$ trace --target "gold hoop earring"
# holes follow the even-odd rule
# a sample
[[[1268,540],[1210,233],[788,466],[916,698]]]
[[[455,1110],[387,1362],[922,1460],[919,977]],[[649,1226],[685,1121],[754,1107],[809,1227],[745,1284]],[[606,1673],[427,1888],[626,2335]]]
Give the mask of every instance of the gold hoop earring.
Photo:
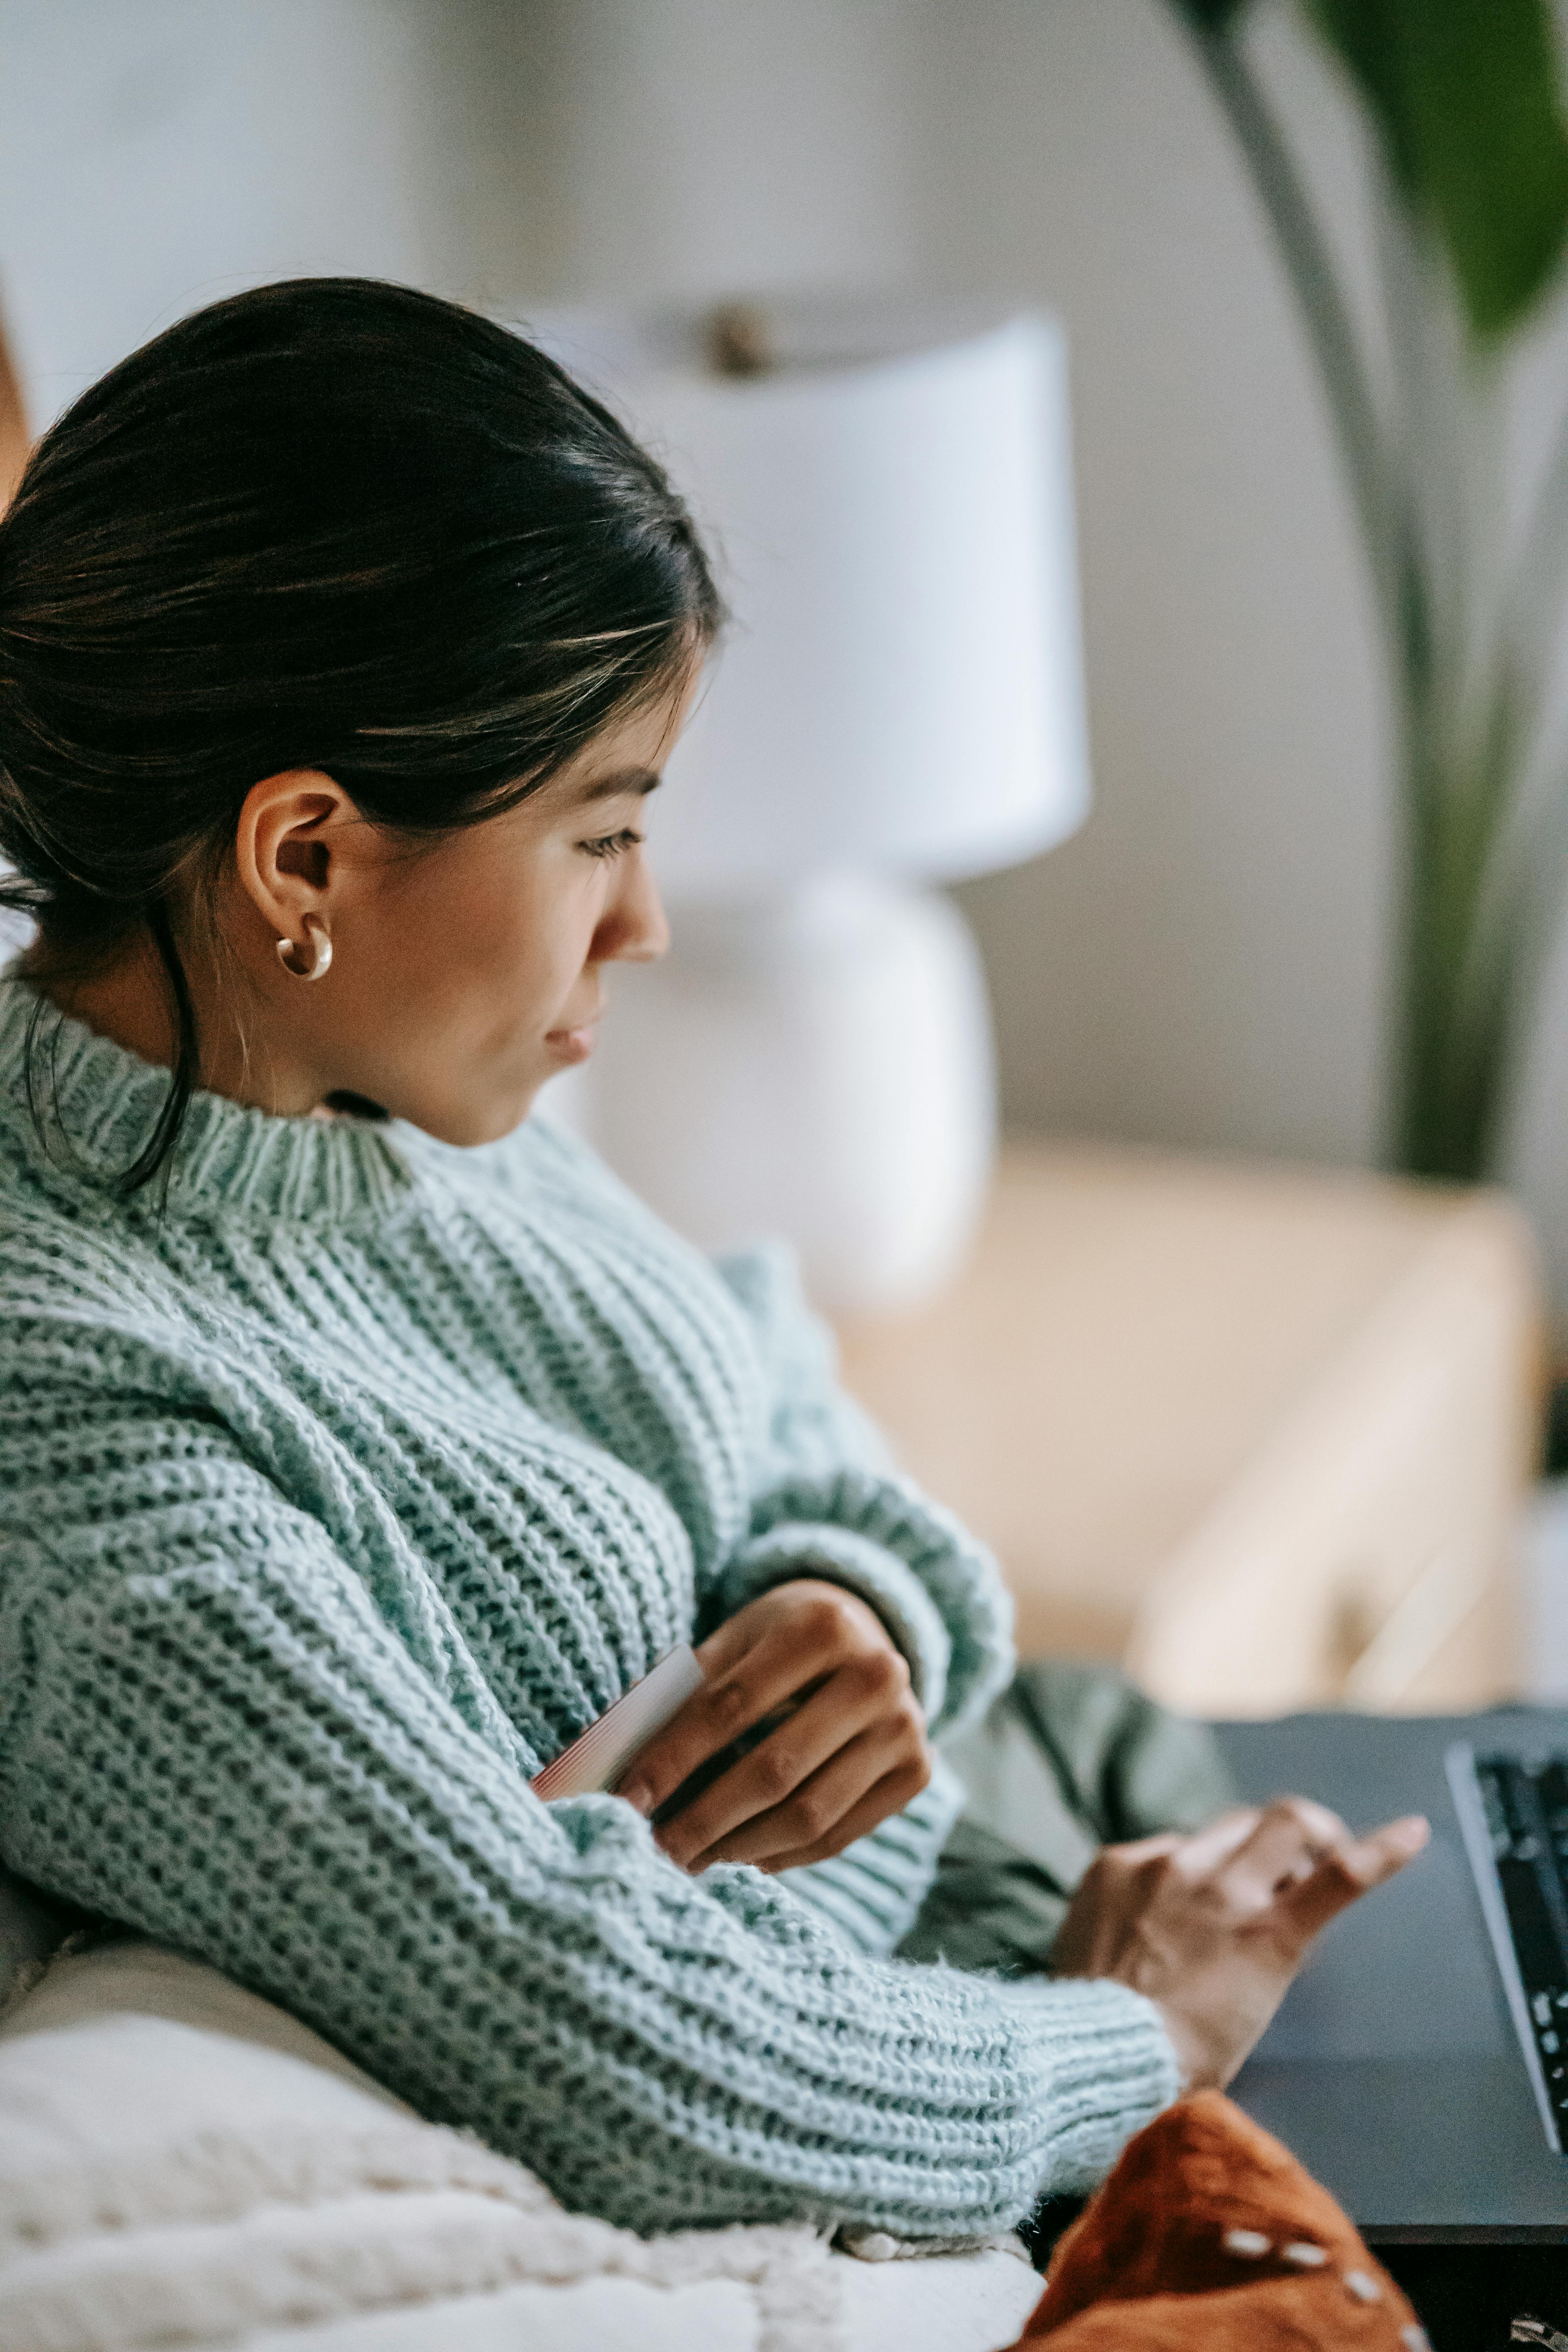
[[[303,919],[308,949],[300,948],[287,937],[279,938],[275,944],[280,963],[291,976],[306,981],[321,980],[331,968],[333,955],[332,942],[324,924],[314,914],[307,914]],[[308,963],[299,960],[308,951],[310,959]]]

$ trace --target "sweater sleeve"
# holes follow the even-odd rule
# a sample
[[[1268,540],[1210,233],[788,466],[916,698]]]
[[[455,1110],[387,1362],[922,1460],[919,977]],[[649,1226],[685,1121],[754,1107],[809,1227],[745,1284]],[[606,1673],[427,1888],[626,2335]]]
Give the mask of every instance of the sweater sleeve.
[[[1017,2219],[1042,2191],[1085,2189],[1175,2088],[1172,2053],[1152,2008],[1112,1984],[1005,1983],[862,1957],[775,1879],[721,1864],[691,1880],[658,1854],[646,1822],[608,1796],[542,1805],[510,1759],[447,1698],[318,1520],[289,1504],[217,1422],[172,1417],[150,1401],[143,1413],[81,1410],[68,1433],[78,1475],[15,1445],[0,1489],[0,1816],[5,1861],[47,1889],[204,1958],[304,2019],[425,2115],[465,2126],[531,2165],[567,2202],[642,2231],[795,2217],[926,2235],[982,2232]]]
[[[820,1576],[847,1586],[876,1609],[909,1661],[914,1688],[938,1741],[975,1719],[1013,1673],[1012,1605],[993,1557],[959,1522],[898,1473],[881,1433],[837,1384],[833,1338],[805,1303],[792,1254],[773,1244],[720,1261],[719,1271],[748,1316],[763,1370],[769,1412],[759,1447],[746,1538],[726,1565],[718,1588],[718,1614],[727,1615],[773,1585],[802,1576]],[[935,1872],[937,1857],[964,1800],[961,1783],[939,1754],[931,1781],[912,1804],[835,1859],[789,1874],[791,1885],[868,1951],[891,1951],[909,1928]]]

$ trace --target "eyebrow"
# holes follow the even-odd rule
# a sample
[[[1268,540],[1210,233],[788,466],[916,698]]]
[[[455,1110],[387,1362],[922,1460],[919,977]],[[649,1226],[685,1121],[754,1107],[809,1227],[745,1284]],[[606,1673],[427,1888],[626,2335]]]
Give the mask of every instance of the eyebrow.
[[[608,798],[633,793],[646,795],[658,787],[662,780],[659,772],[635,766],[608,773],[587,785],[574,797],[580,805]]]

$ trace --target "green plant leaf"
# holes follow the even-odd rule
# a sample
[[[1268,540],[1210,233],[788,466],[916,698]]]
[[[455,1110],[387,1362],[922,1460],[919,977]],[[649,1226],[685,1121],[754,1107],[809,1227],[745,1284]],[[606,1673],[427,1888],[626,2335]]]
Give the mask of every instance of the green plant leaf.
[[[1247,4],[1247,0],[1174,0],[1177,10],[1202,31],[1222,33],[1228,30],[1233,21],[1240,16]]]
[[[1553,26],[1549,0],[1305,0],[1310,15],[1352,75],[1373,118],[1393,179],[1406,201],[1436,231],[1447,255],[1473,337],[1482,342],[1506,333],[1528,314],[1555,271],[1568,232],[1568,136],[1560,102]]]

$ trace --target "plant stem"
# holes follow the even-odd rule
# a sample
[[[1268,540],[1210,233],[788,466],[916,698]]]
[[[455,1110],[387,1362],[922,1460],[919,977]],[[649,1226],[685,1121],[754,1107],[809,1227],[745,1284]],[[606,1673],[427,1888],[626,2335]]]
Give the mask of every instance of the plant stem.
[[[1523,960],[1516,928],[1506,924],[1484,941],[1479,909],[1489,870],[1491,835],[1485,820],[1486,776],[1442,772],[1439,748],[1428,740],[1412,755],[1432,757],[1436,772],[1425,780],[1411,833],[1404,943],[1403,1060],[1398,1160],[1411,1172],[1467,1181],[1479,1176],[1491,1161],[1504,1101],[1507,1058],[1504,1050],[1519,1011]]]

